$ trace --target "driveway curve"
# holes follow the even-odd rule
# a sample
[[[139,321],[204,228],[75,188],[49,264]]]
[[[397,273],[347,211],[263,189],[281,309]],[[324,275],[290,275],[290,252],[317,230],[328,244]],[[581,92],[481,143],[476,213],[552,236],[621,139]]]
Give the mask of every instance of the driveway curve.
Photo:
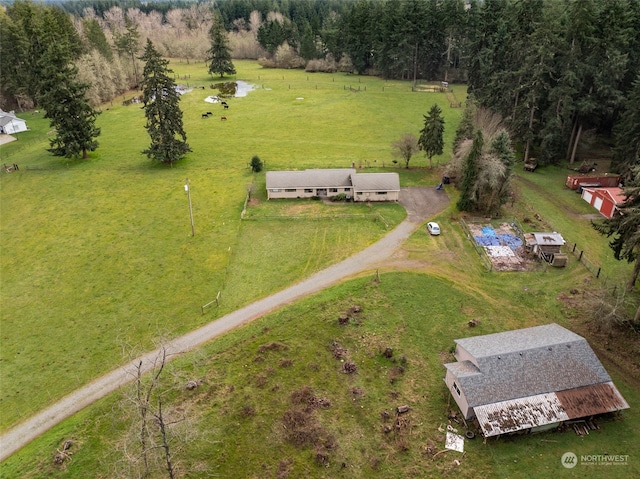
[[[234,328],[258,318],[306,296],[313,294],[339,282],[380,265],[391,256],[412,233],[427,219],[442,211],[449,202],[445,191],[432,188],[402,188],[399,202],[407,211],[407,218],[380,240],[358,253],[313,275],[306,279],[274,294],[259,300],[213,321],[202,327],[175,339],[165,345],[169,358],[196,348]],[[128,383],[133,381],[137,373],[136,367],[140,364],[143,371],[150,371],[160,350],[154,350],[89,383],[6,432],[0,436],[0,461],[2,461],[63,420]]]

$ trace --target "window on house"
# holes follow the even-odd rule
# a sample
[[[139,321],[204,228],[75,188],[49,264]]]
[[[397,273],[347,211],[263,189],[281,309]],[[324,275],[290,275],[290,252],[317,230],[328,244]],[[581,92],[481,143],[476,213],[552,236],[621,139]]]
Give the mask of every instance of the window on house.
[[[385,191],[380,191],[376,193],[379,195],[385,195],[388,193]]]
[[[295,192],[298,190],[289,188],[284,190],[286,191],[284,192]]]
[[[344,188],[345,193],[346,192],[350,192],[351,189],[349,188]]]
[[[280,189],[276,188],[274,189],[269,190],[272,192],[280,192]]]
[[[338,191],[338,189],[336,188],[331,188],[330,187],[329,192],[333,192],[337,193]]]
[[[303,190],[305,191],[303,192],[308,193],[313,193],[313,189],[307,189],[309,188]]]
[[[360,191],[359,192],[358,190],[357,195],[361,195],[364,193]]]
[[[454,391],[455,390],[459,397],[461,394],[461,392],[459,388],[455,382],[453,384]]]

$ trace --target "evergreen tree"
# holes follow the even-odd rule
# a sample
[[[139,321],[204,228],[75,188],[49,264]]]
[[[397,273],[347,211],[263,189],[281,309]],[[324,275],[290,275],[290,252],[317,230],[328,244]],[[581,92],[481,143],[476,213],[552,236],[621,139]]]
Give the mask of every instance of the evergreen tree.
[[[145,62],[142,82],[143,96],[142,100],[147,121],[145,126],[151,139],[150,147],[143,151],[148,157],[166,164],[172,164],[182,158],[191,150],[186,141],[186,134],[183,128],[182,112],[179,106],[179,97],[174,80],[169,74],[174,72],[168,68],[168,61],[162,58],[148,38],[144,52],[140,59]]]
[[[506,130],[500,130],[496,135],[491,143],[490,149],[483,157],[480,168],[479,176],[475,187],[478,199],[476,207],[477,210],[490,215],[499,212],[500,208],[508,201],[510,193],[512,170],[515,160],[515,156],[511,144],[510,138]]]
[[[263,170],[263,166],[264,166],[262,161],[258,155],[254,155],[251,160],[250,164],[251,168],[254,173],[258,173]]]
[[[471,149],[466,158],[461,187],[460,197],[456,205],[460,211],[473,211],[476,209],[477,201],[475,189],[479,171],[478,164],[481,158],[484,142],[483,135],[481,130],[477,130]]]
[[[218,14],[213,18],[213,22],[209,32],[209,36],[211,40],[211,46],[207,53],[207,62],[209,65],[208,73],[212,75],[215,73],[222,77],[226,74],[233,75],[236,71],[231,59],[231,50],[228,43],[227,33],[221,20]]]
[[[104,33],[98,22],[95,18],[84,20],[82,24],[83,26],[84,36],[88,44],[90,50],[96,50],[110,62],[113,58],[113,53]]]
[[[420,132],[419,143],[420,149],[424,151],[425,155],[429,158],[430,169],[432,166],[432,157],[435,155],[442,155],[444,143],[443,137],[445,120],[441,115],[442,111],[435,103],[430,110],[428,116],[424,116],[424,127]]]
[[[454,151],[459,146],[461,142],[467,139],[472,140],[474,133],[474,120],[477,110],[477,106],[473,95],[469,95],[465,104],[465,108],[457,128],[453,146]]]
[[[308,61],[317,57],[317,54],[314,35],[311,27],[309,23],[307,23],[304,30],[304,33],[301,39],[300,46],[300,56]]]
[[[613,156],[615,168],[626,178],[630,178],[631,169],[640,165],[640,73],[633,84],[633,88],[628,97],[626,104],[627,108],[614,128],[615,147]]]
[[[43,77],[41,85],[42,92],[40,102],[46,112],[45,117],[50,119],[50,125],[56,129],[55,135],[50,141],[50,151],[56,156],[63,156],[69,158],[76,158],[81,155],[83,159],[88,158],[88,151],[93,151],[98,148],[98,143],[95,139],[100,133],[100,129],[95,126],[97,113],[90,105],[85,95],[90,85],[77,80],[78,69],[69,63],[63,48],[58,44],[54,43],[49,46],[48,52],[43,58]]]
[[[0,8],[0,90],[21,108],[28,108],[36,105],[42,91],[43,69],[45,64],[42,60],[50,46],[55,43],[66,53],[65,57],[71,61],[79,57],[82,50],[82,45],[78,34],[68,15],[57,7],[40,5],[27,1],[18,0],[4,10]]]
[[[139,84],[138,67],[136,59],[136,56],[139,50],[139,42],[140,34],[136,25],[132,23],[129,17],[125,17],[125,23],[126,33],[114,33],[114,40],[116,47],[120,53],[128,55],[131,59],[134,75],[135,87],[138,88]]]
[[[362,74],[369,68],[373,66],[375,62],[374,34],[377,29],[373,27],[376,16],[377,9],[379,4],[370,0],[357,0],[351,7],[347,13],[344,20],[344,50],[350,57],[353,65],[358,73]]]
[[[640,251],[640,166],[635,166],[632,171],[632,179],[628,187],[622,189],[626,199],[619,208],[620,212],[612,218],[604,220],[600,223],[592,223],[593,227],[600,233],[608,237],[615,236],[609,244],[614,253],[614,257],[618,260],[626,260],[630,263],[635,263],[631,276],[627,284],[627,290],[632,290],[640,273],[640,262],[638,258]]]

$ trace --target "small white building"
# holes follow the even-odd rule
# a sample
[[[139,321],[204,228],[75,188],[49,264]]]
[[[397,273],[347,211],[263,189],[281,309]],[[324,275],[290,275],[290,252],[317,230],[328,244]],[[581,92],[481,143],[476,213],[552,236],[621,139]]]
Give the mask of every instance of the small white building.
[[[342,194],[354,201],[398,201],[400,190],[399,177],[397,173],[357,173],[355,169],[346,168],[344,169],[313,169],[297,171],[271,171],[266,173],[266,186],[268,199],[326,197],[328,198]]]
[[[16,116],[14,111],[6,112],[0,109],[0,134],[13,134],[25,131],[28,129],[25,120],[21,119]]]

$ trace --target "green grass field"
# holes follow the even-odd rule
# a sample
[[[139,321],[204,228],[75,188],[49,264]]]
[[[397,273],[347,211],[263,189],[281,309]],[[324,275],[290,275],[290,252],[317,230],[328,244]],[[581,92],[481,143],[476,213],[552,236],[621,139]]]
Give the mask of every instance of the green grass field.
[[[20,164],[20,172],[1,177],[2,298],[1,429],[15,423],[100,374],[110,370],[123,361],[122,351],[131,345],[146,350],[156,336],[180,334],[285,286],[374,242],[405,216],[398,205],[379,205],[364,213],[353,205],[321,208],[303,221],[239,221],[247,189],[256,180],[256,198],[264,201],[264,172],[254,178],[247,165],[252,155],[259,154],[268,169],[315,167],[347,167],[364,161],[372,167],[391,167],[390,143],[405,131],[417,132],[430,105],[444,99],[442,94],[411,93],[407,83],[392,83],[374,79],[363,80],[359,94],[344,89],[343,84],[357,78],[344,75],[307,75],[302,72],[262,70],[252,62],[238,62],[239,77],[262,86],[245,97],[230,99],[226,123],[214,117],[203,120],[200,113],[223,108],[203,101],[214,92],[203,64],[175,64],[175,70],[190,86],[205,85],[182,97],[185,127],[193,153],[172,168],[155,165],[139,152],[149,143],[139,105],[121,106],[122,98],[102,107],[100,148],[86,161],[55,158],[46,152],[48,125],[36,112],[23,115],[33,131],[2,147],[1,158]],[[437,179],[437,171],[402,172],[403,184]],[[196,235],[191,237],[187,198],[182,185],[190,179]],[[221,307],[202,317],[200,307],[214,299],[220,290],[223,298]],[[454,126],[461,111],[445,109],[447,121]],[[334,219],[337,209],[358,216]],[[426,165],[423,156],[414,163]]]
[[[449,149],[461,110],[451,109],[442,93],[412,93],[408,83],[344,75],[307,74],[299,71],[264,70],[251,62],[237,62],[238,78],[259,86],[246,97],[231,99],[229,111],[203,101],[212,91],[203,65],[176,63],[173,68],[191,86],[206,86],[183,96],[185,126],[193,153],[172,168],[154,165],[139,152],[148,144],[142,111],[136,106],[103,105],[99,150],[87,162],[52,158],[46,151],[47,124],[36,112],[23,115],[32,129],[29,137],[1,147],[3,161],[20,164],[20,172],[0,177],[1,304],[0,429],[5,430],[58,398],[128,360],[132,351],[147,351],[159,337],[173,337],[286,286],[373,243],[405,217],[399,205],[324,205],[318,202],[266,201],[264,174],[252,175],[246,164],[257,153],[269,169],[362,166],[377,171],[394,167],[389,144],[405,132],[417,133],[430,106],[436,102],[443,108]],[[453,204],[438,217],[444,234],[436,239],[419,230],[407,241],[397,262],[382,272],[380,285],[365,277],[350,281],[243,327],[170,364],[165,384],[169,413],[189,419],[176,427],[175,458],[183,477],[438,477],[453,475],[464,477],[631,477],[640,473],[637,457],[620,468],[561,468],[563,452],[632,454],[640,440],[637,430],[639,393],[617,370],[609,372],[633,409],[584,439],[568,431],[493,441],[467,441],[464,457],[451,452],[432,457],[428,450],[444,448],[438,426],[446,423],[449,398],[442,379],[454,338],[555,322],[571,327],[583,325],[567,317],[557,294],[595,280],[575,259],[565,270],[545,269],[527,273],[489,273],[459,226],[454,189],[448,189]],[[70,477],[134,477],[123,458],[133,420],[121,393],[112,395],[62,423],[0,465],[0,476],[9,478]],[[626,278],[631,265],[614,261],[606,242],[581,215],[593,213],[577,194],[563,189],[566,169],[542,168],[518,182],[521,200],[505,214],[521,219],[539,214],[545,222],[525,223],[533,230],[550,226],[581,245],[609,278]],[[314,414],[323,431],[335,439],[327,467],[316,465],[314,447],[296,447],[284,440],[281,419],[291,404],[290,394],[307,385],[332,404]],[[407,170],[398,168],[403,186],[436,185],[441,174],[418,155]],[[410,422],[390,435],[382,433],[381,413],[402,404],[411,405]],[[356,375],[343,375],[329,348],[334,340],[344,346],[359,369]],[[52,456],[67,437],[75,440],[73,459],[62,467],[52,465]],[[354,304],[362,305],[363,313],[346,327],[337,326],[337,316]],[[182,185],[190,179],[196,235],[191,237],[187,198]],[[249,185],[256,193],[244,221],[240,215]],[[200,309],[220,291],[222,303],[203,316]],[[380,349],[389,346],[396,352],[395,362],[381,357]],[[203,381],[196,391],[184,391],[186,380]],[[228,117],[202,119],[201,113],[214,110]],[[276,342],[283,348],[261,351],[259,346]],[[479,318],[481,326],[469,331],[466,323]],[[400,357],[407,357],[403,374],[397,374]]]

